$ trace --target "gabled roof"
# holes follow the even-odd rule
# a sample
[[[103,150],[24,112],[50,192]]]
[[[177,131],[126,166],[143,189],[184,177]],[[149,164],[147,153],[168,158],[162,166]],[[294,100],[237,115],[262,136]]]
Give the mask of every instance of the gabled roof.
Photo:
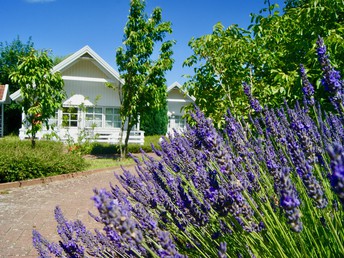
[[[95,52],[87,45],[82,48],[70,56],[65,59],[55,66],[52,68],[53,72],[60,71],[64,70],[80,58],[91,58],[95,60],[97,65],[101,70],[105,71],[117,79],[120,83],[124,83],[123,79],[121,79],[119,73],[114,70],[110,65]]]
[[[167,89],[167,93],[168,93],[174,89],[176,88],[184,95],[189,98],[193,101],[197,100],[195,98],[195,97],[189,95],[182,89],[182,85],[177,82],[175,82],[171,84]]]
[[[8,87],[9,88],[8,84],[4,85],[0,85],[0,103],[8,103],[10,102],[9,95],[9,91]]]
[[[82,48],[70,56],[68,57],[52,68],[53,73],[58,71],[60,72],[72,65],[76,61],[81,58],[90,58],[94,60],[99,69],[103,70],[106,73],[115,78],[122,84],[124,84],[124,80],[120,77],[119,73],[117,72],[103,59],[87,45]],[[21,96],[20,90],[19,90],[10,95],[10,96],[12,100],[18,100]]]

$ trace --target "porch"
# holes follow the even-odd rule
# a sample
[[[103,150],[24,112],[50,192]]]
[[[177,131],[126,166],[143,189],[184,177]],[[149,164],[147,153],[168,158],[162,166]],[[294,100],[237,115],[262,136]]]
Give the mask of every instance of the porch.
[[[49,130],[45,127],[37,133],[36,138],[39,139],[46,139],[59,140],[65,142],[81,142],[85,141],[104,142],[114,144],[119,143],[121,139],[121,127],[120,108],[111,106],[96,106],[83,96],[81,95],[75,95],[63,103],[63,108],[56,111],[55,116],[49,120]],[[144,144],[144,131],[141,131],[138,124],[131,130],[129,138],[129,143]],[[19,133],[20,139],[28,138],[27,132],[28,124],[24,124]],[[127,133],[126,129],[123,133],[122,141],[124,143]],[[22,121],[25,121],[25,116],[23,113]]]

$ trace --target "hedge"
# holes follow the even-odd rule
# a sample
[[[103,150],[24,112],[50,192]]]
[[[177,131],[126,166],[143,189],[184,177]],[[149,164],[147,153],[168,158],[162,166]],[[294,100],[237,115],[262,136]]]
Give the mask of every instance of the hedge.
[[[37,141],[36,148],[31,148],[31,142],[27,141],[21,141],[16,137],[7,137],[0,140],[0,183],[44,177],[61,174],[65,174],[83,170],[87,167],[85,160],[79,155],[66,152],[64,144],[60,142],[46,141]]]

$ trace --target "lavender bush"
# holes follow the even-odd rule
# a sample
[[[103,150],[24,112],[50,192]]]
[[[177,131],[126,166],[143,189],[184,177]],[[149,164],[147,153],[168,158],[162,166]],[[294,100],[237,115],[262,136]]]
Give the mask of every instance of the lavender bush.
[[[61,239],[60,243],[51,243],[37,232],[33,231],[33,243],[41,257],[208,257],[340,257],[344,255],[343,207],[344,203],[344,126],[342,114],[324,113],[313,98],[314,89],[308,81],[305,68],[301,66],[305,97],[304,106],[297,104],[292,108],[286,103],[276,110],[261,107],[250,91],[250,86],[243,84],[245,92],[255,112],[248,121],[235,119],[228,111],[225,128],[219,132],[197,107],[192,116],[195,123],[182,134],[175,132],[173,137],[165,138],[161,143],[161,150],[153,149],[160,158],[154,159],[144,153],[142,161],[136,159],[136,174],[124,170],[123,175],[117,177],[125,191],[114,185],[111,191],[95,190],[94,202],[100,214],[91,216],[102,225],[102,230],[88,231],[80,221],[67,221],[58,207],[54,210]],[[341,81],[336,72],[337,86],[330,86],[332,69],[325,68],[324,73],[324,82],[333,93],[333,103],[340,107],[342,98]],[[317,51],[323,56],[325,51]],[[318,47],[325,48],[322,42]]]

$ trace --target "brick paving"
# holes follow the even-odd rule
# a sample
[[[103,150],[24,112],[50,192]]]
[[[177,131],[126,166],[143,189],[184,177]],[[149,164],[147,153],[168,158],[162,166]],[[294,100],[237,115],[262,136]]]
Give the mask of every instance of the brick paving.
[[[72,220],[81,219],[89,229],[95,228],[95,222],[88,214],[88,210],[96,214],[96,210],[91,199],[94,188],[105,188],[109,189],[109,183],[116,184],[116,179],[113,173],[122,174],[122,168],[111,168],[97,171],[74,174],[69,178],[63,176],[53,180],[30,181],[23,184],[11,185],[0,184],[0,257],[4,258],[16,256],[25,257],[37,257],[37,254],[32,245],[32,229],[36,229],[46,238],[51,241],[59,240],[56,231],[56,223],[54,219],[54,207],[60,206],[67,220]],[[127,170],[134,171],[134,166],[128,166]]]

